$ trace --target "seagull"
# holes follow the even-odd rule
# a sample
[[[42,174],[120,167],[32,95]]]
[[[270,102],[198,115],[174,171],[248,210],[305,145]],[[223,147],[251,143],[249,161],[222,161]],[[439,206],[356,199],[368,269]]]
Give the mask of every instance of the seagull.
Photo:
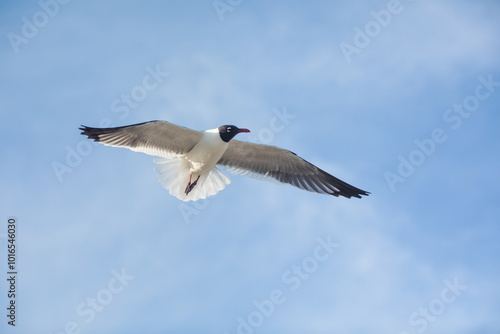
[[[290,151],[274,146],[232,140],[237,134],[251,132],[245,128],[239,128],[234,125],[223,125],[217,128],[204,131],[198,131],[179,126],[165,121],[150,121],[126,126],[106,128],[80,127],[82,135],[108,146],[121,147],[159,157],[153,161],[159,165],[154,168],[161,183],[172,195],[183,201],[196,201],[214,195],[225,188],[231,181],[217,166],[236,174],[292,185],[298,188],[312,192],[348,198],[366,196],[370,193],[357,188],[329,174]]]

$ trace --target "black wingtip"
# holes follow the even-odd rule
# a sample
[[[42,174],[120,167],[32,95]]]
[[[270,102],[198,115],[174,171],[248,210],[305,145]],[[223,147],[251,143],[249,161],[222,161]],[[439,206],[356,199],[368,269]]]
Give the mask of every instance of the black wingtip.
[[[125,126],[114,127],[108,128],[95,128],[82,125],[78,130],[82,130],[81,135],[85,135],[89,138],[87,139],[92,139],[99,142],[100,141],[100,137],[101,135],[105,135],[113,133],[122,129],[133,127],[149,123],[163,122],[165,121],[158,121],[154,120],[156,121],[151,121],[134,124]]]
[[[89,127],[82,125],[81,126],[78,130],[82,130],[81,134],[87,136],[88,139],[92,139],[95,141],[99,141],[99,134],[103,133],[102,132],[102,129]]]
[[[370,192],[365,191],[351,185],[345,182],[335,178],[338,182],[335,186],[339,191],[334,191],[331,195],[338,197],[338,196],[342,196],[351,199],[349,198],[353,197],[361,199],[363,195],[364,196],[369,196]]]
[[[365,191],[354,186],[337,178],[326,172],[318,168],[321,174],[322,178],[323,184],[327,186],[331,191],[329,194],[337,197],[342,196],[348,198],[354,197],[362,199],[362,196],[369,196],[370,192]]]
[[[355,195],[352,196],[358,198],[360,199],[364,197],[361,196],[369,196],[370,192],[364,192],[366,191],[362,192],[361,192]]]
[[[349,198],[353,197],[361,199],[363,195],[364,196],[369,196],[370,192],[365,191],[357,188],[355,187],[351,187],[354,189],[350,189],[350,191],[346,193],[347,192],[342,193],[342,192],[339,194],[345,197]]]

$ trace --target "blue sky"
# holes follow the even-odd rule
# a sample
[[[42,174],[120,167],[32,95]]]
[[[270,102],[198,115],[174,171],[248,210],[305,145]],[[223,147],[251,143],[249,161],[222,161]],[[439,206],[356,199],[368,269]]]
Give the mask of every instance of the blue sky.
[[[262,1],[68,1],[3,1],[0,7],[0,99],[1,127],[0,256],[6,277],[7,218],[14,215],[18,223],[18,287],[16,328],[6,322],[7,280],[1,284],[2,333],[445,333],[492,333],[500,331],[499,169],[500,43],[500,4],[496,1],[358,1],[348,2]],[[324,196],[229,174],[233,184],[209,200],[186,204],[169,195],[156,179],[151,156],[90,143],[79,133],[78,126],[126,125],[156,119],[165,120],[201,131],[232,123],[253,131],[240,139],[285,147],[349,183],[372,193],[361,200]]]

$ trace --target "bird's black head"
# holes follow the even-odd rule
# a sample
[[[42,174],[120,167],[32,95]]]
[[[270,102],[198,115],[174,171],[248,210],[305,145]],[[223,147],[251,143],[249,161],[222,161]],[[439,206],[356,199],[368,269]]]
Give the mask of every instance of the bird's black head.
[[[221,139],[225,142],[228,142],[238,134],[243,132],[246,133],[251,132],[247,129],[243,128],[238,128],[237,126],[231,125],[223,125],[218,128]]]

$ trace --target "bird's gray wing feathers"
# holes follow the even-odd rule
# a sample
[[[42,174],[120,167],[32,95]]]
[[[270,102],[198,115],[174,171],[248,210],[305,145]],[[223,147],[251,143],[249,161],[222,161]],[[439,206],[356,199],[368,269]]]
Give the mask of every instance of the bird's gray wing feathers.
[[[133,151],[145,153],[151,155],[169,158],[177,154],[184,154],[190,151],[202,137],[202,132],[197,131],[175,125],[171,123],[163,121],[151,121],[127,126],[108,128],[94,128],[85,126],[81,126],[82,134],[95,141],[100,142],[105,145],[120,147],[125,147]]]
[[[237,174],[276,181],[280,183],[286,183],[305,190],[318,193],[328,194],[336,196],[340,195],[348,198],[353,197],[361,198],[361,195],[368,195],[369,193],[350,185],[326,172],[298,156],[293,152],[273,146],[243,142],[236,140],[232,140],[227,149],[217,164],[227,167],[226,169]]]

